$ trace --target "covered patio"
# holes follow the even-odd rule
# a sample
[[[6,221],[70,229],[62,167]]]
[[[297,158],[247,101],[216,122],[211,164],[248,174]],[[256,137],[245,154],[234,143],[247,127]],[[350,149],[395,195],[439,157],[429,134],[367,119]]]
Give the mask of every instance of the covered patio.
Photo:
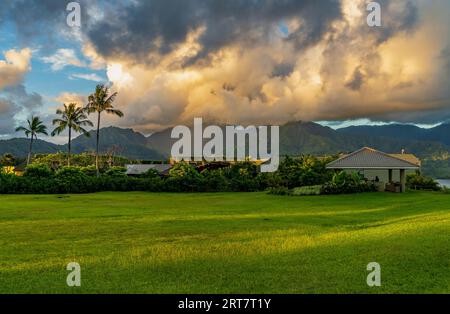
[[[365,146],[364,148],[342,157],[328,164],[326,169],[332,169],[348,171],[356,171],[364,174],[366,178],[385,184],[383,190],[394,192],[406,192],[406,173],[416,171],[420,169],[420,160],[412,154],[388,154]],[[367,171],[371,173],[372,178],[368,178],[365,172]],[[394,172],[398,178],[399,181],[395,181]],[[379,178],[386,178],[385,183]]]

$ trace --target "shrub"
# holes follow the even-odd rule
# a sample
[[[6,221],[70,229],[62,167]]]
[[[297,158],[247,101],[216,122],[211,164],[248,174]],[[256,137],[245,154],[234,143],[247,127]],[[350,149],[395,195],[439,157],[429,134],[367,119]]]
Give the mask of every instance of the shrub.
[[[349,174],[343,171],[338,173],[334,174],[332,180],[328,182],[323,185],[321,190],[321,194],[349,194],[354,193],[373,192],[378,191],[376,187],[373,183],[367,182],[362,179],[358,173],[353,173]]]
[[[154,178],[158,177],[159,179],[160,175],[159,172],[157,170],[153,169],[149,169],[148,171],[144,173],[141,177],[144,178]]]
[[[95,165],[88,165],[90,166],[81,167],[80,169],[82,172],[88,176],[96,176],[97,172]]]
[[[112,167],[107,170],[106,169],[105,175],[109,176],[118,177],[122,177],[127,176],[126,173],[126,168],[122,167]]]
[[[93,181],[79,168],[75,167],[61,167],[56,173],[55,177],[58,188],[58,193],[82,193],[91,192],[92,186]]]
[[[187,163],[182,162],[175,165],[169,172],[169,177],[165,181],[165,190],[171,192],[187,192],[202,191],[202,177],[196,169],[191,165]]]
[[[326,169],[327,160],[320,160],[313,156],[306,155],[299,158],[293,158],[287,157],[280,163],[278,171],[279,175],[286,185],[290,188],[305,186],[310,186],[323,184],[331,179],[332,171]]]
[[[406,184],[408,188],[416,190],[431,190],[436,191],[440,190],[440,188],[438,182],[437,182],[431,178],[425,177],[417,173],[416,174],[412,174],[407,176],[407,180]]]
[[[268,194],[277,195],[290,195],[290,190],[286,187],[280,186],[282,187],[275,187],[269,188],[268,193]]]
[[[214,170],[204,170],[201,174],[203,178],[202,183],[203,181],[203,190],[209,192],[226,191],[230,191],[230,188],[231,189],[229,180],[224,176],[223,169],[216,169]]]
[[[27,166],[24,173],[24,177],[35,178],[48,178],[53,176],[53,171],[45,164],[32,164]]]
[[[307,186],[295,188],[289,193],[293,196],[304,196],[315,195],[319,195],[321,194],[322,186],[320,185],[317,185],[313,186]]]
[[[441,188],[441,190],[443,194],[450,194],[450,188],[449,188],[445,186]]]
[[[150,178],[146,178],[139,180],[138,187],[139,185],[138,190],[142,191],[153,192],[160,192],[164,191],[164,184],[163,186],[164,181],[158,176],[156,177]]]
[[[5,153],[0,159],[0,166],[8,167],[12,166],[16,166],[18,162],[17,158],[13,155],[9,153]]]
[[[231,191],[242,192],[248,192],[261,190],[260,189],[257,179],[256,178],[258,174],[258,168],[255,164],[246,161],[234,164],[230,167],[221,169],[223,174],[228,181],[229,187]]]

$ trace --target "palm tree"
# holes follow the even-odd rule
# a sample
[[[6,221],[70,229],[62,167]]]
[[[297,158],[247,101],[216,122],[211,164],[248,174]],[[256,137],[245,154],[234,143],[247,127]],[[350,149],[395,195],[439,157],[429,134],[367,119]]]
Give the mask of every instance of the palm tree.
[[[48,135],[47,130],[47,128],[40,119],[39,117],[33,116],[32,115],[31,120],[29,119],[27,120],[28,126],[28,128],[23,126],[16,128],[16,132],[23,131],[27,137],[30,137],[30,142],[29,151],[27,159],[27,164],[28,166],[31,160],[31,159],[33,143],[34,139],[37,139],[37,134],[43,134]]]
[[[99,174],[99,145],[100,133],[101,113],[105,112],[108,114],[113,114],[119,117],[123,117],[124,115],[122,111],[115,109],[112,105],[117,95],[117,92],[110,95],[109,92],[109,88],[103,85],[97,85],[95,92],[88,97],[88,103],[86,109],[88,113],[97,113],[97,122],[96,145],[96,163],[97,177]]]
[[[64,110],[58,109],[56,112],[57,115],[61,115],[61,118],[55,119],[53,121],[53,125],[58,125],[51,134],[53,136],[61,134],[68,127],[68,166],[70,166],[71,152],[71,144],[72,130],[78,133],[82,133],[87,136],[89,136],[89,132],[82,127],[85,126],[93,126],[93,123],[88,119],[85,108],[78,107],[76,103],[71,103],[68,105],[64,104]]]

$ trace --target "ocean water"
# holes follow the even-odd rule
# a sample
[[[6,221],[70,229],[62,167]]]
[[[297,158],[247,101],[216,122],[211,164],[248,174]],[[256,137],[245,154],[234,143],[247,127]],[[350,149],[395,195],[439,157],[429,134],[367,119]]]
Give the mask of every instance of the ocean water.
[[[448,179],[437,179],[439,180],[435,180],[442,186],[444,186],[450,188],[450,180]]]

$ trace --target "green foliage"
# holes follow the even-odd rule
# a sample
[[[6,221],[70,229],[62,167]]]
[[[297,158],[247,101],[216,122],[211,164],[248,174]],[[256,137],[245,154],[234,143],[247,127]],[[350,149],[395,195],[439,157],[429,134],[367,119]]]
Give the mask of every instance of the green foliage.
[[[332,171],[326,169],[327,160],[320,160],[313,156],[306,155],[298,158],[294,158],[286,157],[280,164],[278,172],[279,172],[281,178],[289,188],[317,185],[327,182],[331,177]]]
[[[48,135],[47,131],[47,127],[43,124],[43,122],[40,118],[36,116],[32,116],[32,118],[27,120],[27,126],[21,126],[16,128],[16,132],[18,132],[23,131],[27,137],[30,137],[30,139],[36,139],[38,134],[43,134]]]
[[[231,189],[230,183],[228,179],[225,177],[223,169],[216,169],[214,170],[204,170],[201,174],[203,178],[203,183],[205,188],[204,190],[209,192],[222,191],[230,191]]]
[[[416,190],[432,190],[436,191],[440,190],[439,184],[431,178],[425,177],[420,174],[416,173],[417,174],[412,174],[407,176],[407,180],[406,184],[408,188]]]
[[[450,188],[449,188],[445,186],[441,188],[441,190],[443,194],[450,194]]]
[[[200,191],[202,190],[202,184],[201,186],[202,177],[195,167],[187,163],[182,162],[175,165],[169,172],[169,176],[165,182],[166,189],[171,192],[176,192],[185,191],[189,192]]]
[[[13,166],[17,165],[17,160],[13,155],[9,153],[5,153],[0,159],[0,166]]]
[[[24,177],[37,178],[49,178],[53,176],[53,171],[45,164],[40,164],[34,163],[36,164],[31,164],[27,166],[24,173]]]
[[[141,177],[144,178],[155,178],[160,176],[158,171],[154,169],[149,169],[148,171],[144,173]]]
[[[296,159],[286,158],[281,164],[279,171],[272,173],[261,173],[258,166],[249,161],[236,163],[220,168],[204,170],[200,173],[196,167],[187,163],[177,163],[169,172],[168,177],[160,177],[159,173],[153,169],[138,177],[127,177],[124,167],[105,167],[101,175],[97,177],[95,168],[92,164],[95,157],[88,154],[73,155],[73,164],[82,165],[69,167],[63,166],[67,160],[65,154],[38,155],[34,164],[30,166],[28,172],[23,178],[17,177],[9,177],[5,178],[9,185],[2,189],[3,193],[87,193],[101,191],[142,191],[185,192],[244,192],[269,190],[273,194],[318,194],[318,186],[324,185],[323,192],[327,194],[353,193],[372,190],[372,186],[365,182],[356,174],[348,175],[344,173],[334,174],[324,168],[328,161],[308,156],[304,156]],[[304,189],[294,189],[304,187]]]
[[[88,176],[96,176],[96,167],[94,165],[90,165],[85,167],[80,167],[80,170],[85,174]]]
[[[199,173],[196,171],[195,167],[189,164],[184,162],[180,162],[175,165],[174,166],[169,172],[169,176],[172,178],[195,178],[199,177]]]
[[[107,170],[106,169],[105,175],[109,176],[120,177],[126,177],[126,168],[122,167],[120,167],[114,166],[116,167],[112,167]]]
[[[302,196],[319,195],[321,194],[322,186],[323,185],[318,185],[314,186],[307,186],[295,188],[294,189],[290,191],[290,195],[295,196]]]
[[[257,182],[256,178],[258,174],[258,169],[256,165],[250,162],[242,162],[233,164],[231,167],[221,169],[224,176],[228,181],[231,190],[234,191],[250,192],[259,190],[258,182]]]
[[[63,167],[58,170],[55,175],[56,182],[58,186],[59,193],[82,193],[91,192],[91,187],[90,183],[92,182],[86,174],[79,168],[70,166],[71,167]]]
[[[67,164],[67,153],[59,152],[61,153],[49,154],[45,154],[37,155],[34,159],[34,163],[45,163],[51,168],[55,170],[59,169]],[[92,166],[95,162],[95,155],[88,153],[82,153],[80,154],[72,155],[71,160],[71,166],[86,167]],[[101,173],[105,171],[109,168],[112,161],[110,156],[101,155],[103,156],[99,156],[99,161]],[[134,162],[131,160],[123,157],[115,156],[113,162],[114,160],[113,166],[123,166],[126,164],[131,164]]]
[[[450,158],[447,154],[438,158],[428,158],[423,160],[422,165],[422,171],[424,175],[437,179],[450,179]]]
[[[281,186],[277,186],[279,187],[273,187],[269,188],[268,193],[269,194],[275,195],[279,195],[283,196],[286,195],[290,195],[290,191],[287,187]]]
[[[323,185],[321,190],[321,194],[349,194],[353,193],[374,192],[377,190],[376,186],[372,183],[364,181],[357,172],[349,173],[342,171],[334,174],[331,180]]]

